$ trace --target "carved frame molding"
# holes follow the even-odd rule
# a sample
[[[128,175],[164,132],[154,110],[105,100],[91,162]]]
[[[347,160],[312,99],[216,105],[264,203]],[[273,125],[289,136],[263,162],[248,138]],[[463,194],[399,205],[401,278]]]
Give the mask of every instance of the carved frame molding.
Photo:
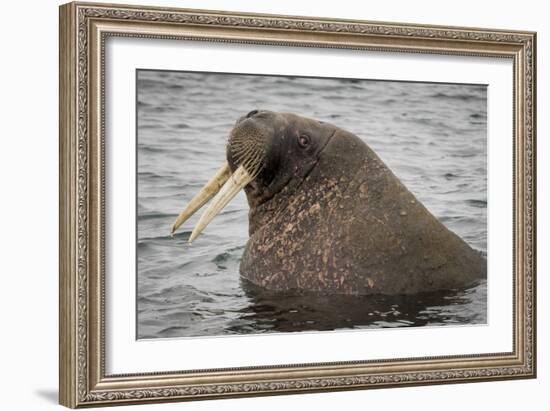
[[[526,32],[356,21],[179,9],[154,8],[85,3],[70,3],[60,7],[60,403],[70,407],[257,395],[480,381],[517,378],[533,378],[536,374],[536,296],[535,281],[536,225],[535,140],[536,34]],[[514,71],[514,351],[509,353],[492,353],[481,355],[258,367],[109,376],[104,373],[104,192],[104,41],[110,36],[247,43],[269,45],[344,48],[414,53],[487,56],[513,59]]]

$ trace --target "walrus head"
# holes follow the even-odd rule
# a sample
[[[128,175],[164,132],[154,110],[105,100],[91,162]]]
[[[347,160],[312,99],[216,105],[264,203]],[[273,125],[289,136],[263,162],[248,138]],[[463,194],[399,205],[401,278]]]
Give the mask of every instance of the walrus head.
[[[180,214],[172,227],[172,233],[210,199],[215,197],[201,217],[189,238],[189,242],[193,241],[240,190],[244,189],[251,209],[250,233],[254,232],[258,222],[253,217],[255,209],[271,199],[282,190],[298,186],[317,163],[319,155],[337,129],[333,125],[287,113],[279,113],[261,110],[254,110],[238,119],[229,136],[226,151],[227,162],[219,171],[203,188]]]

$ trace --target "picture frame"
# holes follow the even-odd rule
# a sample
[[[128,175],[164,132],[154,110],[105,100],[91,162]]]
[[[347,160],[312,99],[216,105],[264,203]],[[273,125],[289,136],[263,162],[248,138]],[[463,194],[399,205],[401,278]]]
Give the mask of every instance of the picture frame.
[[[177,401],[283,394],[515,379],[536,378],[536,34],[532,32],[285,16],[73,2],[60,6],[60,271],[59,276],[60,318],[60,403],[71,408],[151,402]],[[267,357],[262,365],[176,369],[167,371],[147,370],[137,373],[107,373],[106,368],[108,320],[105,305],[109,291],[106,276],[108,255],[106,221],[106,166],[109,148],[106,144],[105,110],[109,84],[105,78],[106,60],[112,56],[106,50],[106,43],[113,38],[227,44],[388,53],[405,55],[497,58],[511,62],[513,74],[509,80],[513,98],[513,110],[506,121],[511,121],[512,175],[506,177],[511,184],[513,248],[500,250],[503,256],[512,253],[511,350],[459,355],[409,356],[404,358],[350,359],[346,361],[309,362],[297,361],[286,364],[271,364]]]

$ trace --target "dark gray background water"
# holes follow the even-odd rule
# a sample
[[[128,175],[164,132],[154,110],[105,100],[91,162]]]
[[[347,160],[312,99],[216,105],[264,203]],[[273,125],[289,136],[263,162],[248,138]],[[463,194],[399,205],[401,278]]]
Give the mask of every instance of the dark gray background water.
[[[244,194],[240,193],[190,246],[186,242],[200,213],[184,224],[173,238],[169,234],[171,225],[179,212],[222,164],[228,132],[238,117],[255,108],[290,112],[331,122],[356,134],[371,146],[397,176],[440,221],[478,250],[486,252],[487,167],[486,86],[424,83],[239,75],[137,70],[138,222],[137,241],[137,338],[206,336],[235,334],[413,326],[486,323],[486,282],[467,290],[403,297],[345,297],[341,296],[305,297],[283,297],[250,290],[239,279],[238,266],[247,238],[248,208]]]

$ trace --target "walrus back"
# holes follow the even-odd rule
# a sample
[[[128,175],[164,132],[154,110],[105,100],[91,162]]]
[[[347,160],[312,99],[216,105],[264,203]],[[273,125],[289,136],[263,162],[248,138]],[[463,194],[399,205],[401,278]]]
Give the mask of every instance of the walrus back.
[[[467,243],[437,220],[426,208],[401,182],[372,150],[367,145],[363,145],[364,161],[347,189],[357,194],[357,201],[353,202],[341,212],[333,215],[333,223],[340,228],[339,238],[335,242],[336,248],[338,243],[351,245],[347,258],[353,267],[356,274],[356,288],[362,293],[409,294],[427,291],[462,288],[466,287],[486,277],[486,261],[479,251],[472,249]],[[354,220],[355,224],[345,224],[349,220]],[[350,135],[350,139],[358,138]]]

